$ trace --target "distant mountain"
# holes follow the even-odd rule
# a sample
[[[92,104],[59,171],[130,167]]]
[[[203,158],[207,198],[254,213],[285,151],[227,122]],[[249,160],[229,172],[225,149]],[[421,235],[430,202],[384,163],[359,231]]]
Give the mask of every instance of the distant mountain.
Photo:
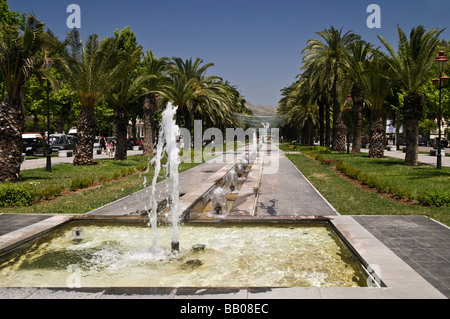
[[[248,102],[246,102],[245,107],[250,110],[252,111],[254,116],[275,116],[277,113],[278,108],[274,106],[270,106],[256,105],[256,106]]]

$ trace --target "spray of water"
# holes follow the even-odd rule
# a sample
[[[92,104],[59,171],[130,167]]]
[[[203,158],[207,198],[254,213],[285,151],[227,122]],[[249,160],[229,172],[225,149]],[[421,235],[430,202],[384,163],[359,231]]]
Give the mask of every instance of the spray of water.
[[[178,244],[179,238],[178,222],[179,218],[179,182],[178,169],[180,161],[179,157],[178,138],[180,134],[180,130],[174,119],[177,109],[169,102],[162,114],[162,119],[159,132],[157,148],[155,156],[150,163],[155,165],[155,172],[152,182],[151,205],[151,209],[149,213],[150,222],[153,233],[152,251],[156,252],[158,249],[157,237],[158,239],[157,226],[157,214],[156,187],[158,177],[161,170],[161,161],[165,153],[167,153],[167,163],[164,165],[166,169],[166,178],[169,173],[169,177],[172,182],[171,189],[171,203],[172,225],[172,244]]]

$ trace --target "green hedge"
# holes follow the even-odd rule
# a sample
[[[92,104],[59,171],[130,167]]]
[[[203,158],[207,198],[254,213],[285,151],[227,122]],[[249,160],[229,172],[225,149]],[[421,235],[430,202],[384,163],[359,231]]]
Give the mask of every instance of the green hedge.
[[[24,186],[16,187],[10,184],[5,184],[0,186],[0,207],[19,206],[28,206],[32,204],[34,200],[35,196],[34,192],[29,188]]]
[[[418,196],[417,199],[420,204],[427,206],[434,206],[438,207],[445,206],[450,206],[450,193],[446,192],[439,193],[433,192],[425,192],[425,193]]]
[[[94,178],[90,177],[86,177],[88,178],[75,178],[71,181],[71,185],[70,188],[72,191],[76,191],[76,190],[90,187],[94,182]]]
[[[340,160],[335,160],[335,165],[338,170],[350,178],[357,180],[366,185],[377,190],[376,192],[390,194],[400,199],[415,200],[422,205],[427,206],[441,207],[444,206],[450,206],[450,193],[446,192],[425,192],[424,194],[420,194],[415,197],[407,190],[399,187],[386,184],[374,177],[367,174],[363,173]]]

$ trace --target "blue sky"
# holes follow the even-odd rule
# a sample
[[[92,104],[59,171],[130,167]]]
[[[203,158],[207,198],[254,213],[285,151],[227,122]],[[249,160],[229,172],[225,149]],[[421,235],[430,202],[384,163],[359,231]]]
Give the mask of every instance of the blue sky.
[[[167,1],[141,0],[9,0],[10,9],[34,14],[41,20],[61,39],[65,38],[67,16],[66,9],[69,4],[78,4],[81,8],[81,34],[83,39],[96,32],[101,38],[112,35],[116,28],[121,29],[127,26],[134,30],[138,41],[146,51],[152,49],[158,57],[202,58],[205,63],[215,63],[208,73],[220,76],[238,88],[249,103],[276,106],[280,98],[280,90],[292,83],[300,72],[302,56],[301,52],[309,39],[318,37],[315,33],[331,26],[360,34],[364,40],[380,45],[377,35],[383,35],[393,46],[397,45],[397,24],[407,33],[415,26],[422,24],[428,29],[434,27],[442,29],[449,27],[450,0],[369,0],[238,0],[189,0],[171,0]],[[371,14],[366,12],[367,6],[373,3],[381,7],[381,29],[369,29],[366,24],[367,17]],[[450,41],[450,28],[442,32],[442,38]]]

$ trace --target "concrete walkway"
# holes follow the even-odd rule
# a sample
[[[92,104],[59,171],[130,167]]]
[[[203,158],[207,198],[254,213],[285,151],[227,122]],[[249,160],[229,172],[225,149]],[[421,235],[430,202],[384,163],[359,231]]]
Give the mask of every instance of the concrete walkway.
[[[46,168],[46,157],[42,157],[40,158],[27,160],[27,159],[23,162],[21,166],[21,170],[25,170],[41,168]],[[69,164],[73,163],[74,157],[51,157],[51,163],[52,167],[56,165],[65,164]],[[101,155],[94,154],[94,160],[113,158],[105,154],[99,154]],[[144,154],[142,150],[139,151],[129,150],[127,152],[127,156],[139,155]]]
[[[326,216],[338,214],[337,212],[303,175],[292,163],[289,159],[287,159],[284,153],[278,149],[271,149],[271,156],[278,152],[278,171],[268,174],[263,170],[257,205],[256,216],[287,216]]]

